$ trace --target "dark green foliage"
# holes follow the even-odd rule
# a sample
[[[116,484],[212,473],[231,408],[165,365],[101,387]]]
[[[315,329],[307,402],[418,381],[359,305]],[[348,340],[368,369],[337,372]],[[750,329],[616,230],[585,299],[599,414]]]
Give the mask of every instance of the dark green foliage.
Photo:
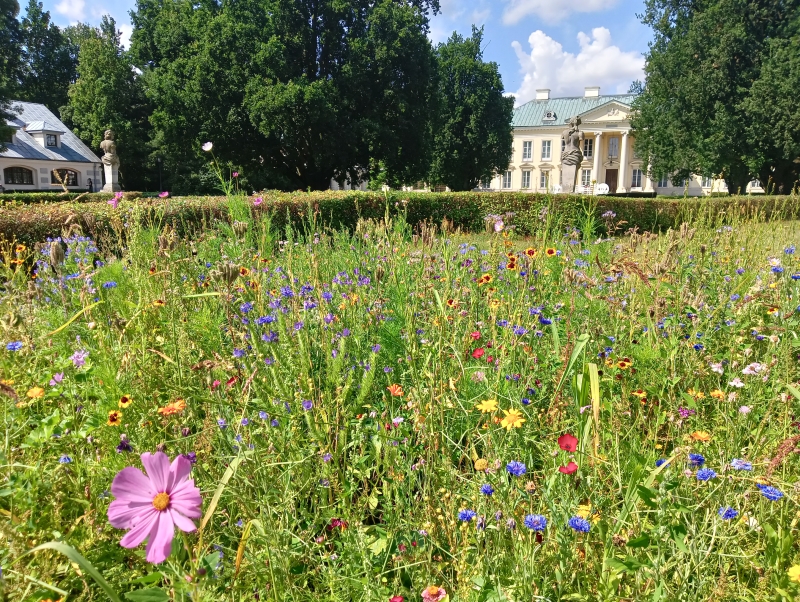
[[[772,171],[775,162],[795,158],[767,150],[781,123],[775,108],[762,103],[770,97],[765,91],[780,85],[777,64],[770,69],[763,67],[773,53],[778,53],[787,34],[787,15],[798,14],[799,0],[702,0],[690,3],[679,0],[647,0],[643,21],[655,30],[645,66],[646,84],[634,104],[636,113],[632,121],[639,153],[650,158],[653,174],[685,177],[692,173],[708,176],[723,176],[731,193],[743,190],[752,176]],[[761,114],[754,110],[753,101],[763,107]],[[758,119],[764,119],[760,125],[753,122]]]
[[[444,184],[454,191],[472,190],[482,181],[507,168],[511,157],[513,139],[511,125],[514,100],[503,95],[503,86],[497,64],[483,62],[482,51],[483,29],[473,28],[472,36],[466,39],[455,32],[445,44],[440,44],[437,49],[439,72],[439,116],[434,122],[435,137],[433,159],[429,177],[432,182]]]
[[[17,0],[0,0],[0,151],[5,149],[4,143],[10,131],[6,124],[5,120],[11,116],[9,111],[10,107],[8,101],[12,99],[14,86],[18,72],[20,63],[19,24],[16,17],[19,11],[19,6]]]
[[[50,13],[43,10],[41,2],[30,0],[21,23],[20,34],[22,49],[22,58],[15,99],[42,104],[58,115],[60,108],[67,104],[68,87],[75,81],[78,56],[78,47],[72,43],[68,36],[50,21]]]
[[[116,133],[117,151],[120,157],[120,181],[126,189],[152,189],[156,187],[152,183],[157,174],[148,158],[148,116],[150,111],[140,80],[136,75],[127,53],[121,48],[119,34],[113,19],[104,15],[100,28],[92,32],[82,32],[84,38],[80,47],[77,81],[69,89],[69,102],[62,112],[66,121],[72,124],[75,133],[97,153],[105,131],[110,128]]]

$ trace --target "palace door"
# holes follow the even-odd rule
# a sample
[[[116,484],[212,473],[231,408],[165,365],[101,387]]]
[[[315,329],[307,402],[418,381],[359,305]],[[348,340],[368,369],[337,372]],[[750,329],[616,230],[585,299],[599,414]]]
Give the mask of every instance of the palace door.
[[[618,169],[606,169],[606,179],[605,183],[608,185],[610,193],[614,193],[617,191],[618,179]]]

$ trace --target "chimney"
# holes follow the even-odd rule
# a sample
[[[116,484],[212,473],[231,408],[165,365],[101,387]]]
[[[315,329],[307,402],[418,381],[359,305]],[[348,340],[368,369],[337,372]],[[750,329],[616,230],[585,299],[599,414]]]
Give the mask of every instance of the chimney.
[[[590,86],[585,88],[584,97],[588,98],[591,97],[600,97],[600,86]]]
[[[550,90],[551,89],[537,89],[536,92],[536,100],[549,100]]]

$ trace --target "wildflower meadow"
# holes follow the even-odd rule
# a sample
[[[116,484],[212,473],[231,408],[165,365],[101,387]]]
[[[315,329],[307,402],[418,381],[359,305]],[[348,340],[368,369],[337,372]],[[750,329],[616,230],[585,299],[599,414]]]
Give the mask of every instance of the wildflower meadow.
[[[0,455],[0,591],[5,600],[121,600],[430,601],[794,600],[800,596],[800,552],[797,545],[800,490],[800,262],[798,221],[707,220],[660,233],[630,231],[610,212],[570,224],[545,211],[534,236],[516,235],[513,215],[489,215],[485,232],[464,233],[427,224],[412,229],[400,208],[382,220],[360,221],[354,231],[330,230],[310,216],[303,228],[277,229],[259,198],[229,192],[229,218],[179,238],[172,224],[139,220],[137,200],[113,199],[121,225],[115,236],[96,241],[76,227],[34,247],[8,240],[2,247],[0,382],[4,431]]]

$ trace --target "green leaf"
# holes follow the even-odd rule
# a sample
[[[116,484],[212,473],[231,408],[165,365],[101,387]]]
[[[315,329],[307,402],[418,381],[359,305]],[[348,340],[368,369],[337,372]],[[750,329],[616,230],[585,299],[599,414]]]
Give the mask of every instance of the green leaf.
[[[170,598],[163,590],[155,588],[149,588],[132,591],[124,594],[125,598],[134,602],[169,602]]]
[[[642,485],[637,485],[636,490],[640,498],[644,504],[650,508],[655,508],[658,506],[657,497],[657,492],[649,488]]]
[[[36,547],[19,557],[20,558],[44,549],[50,549],[60,553],[76,564],[94,580],[112,602],[122,602],[119,596],[93,565],[72,547],[61,542],[51,541]]]
[[[684,540],[687,535],[687,531],[686,527],[682,524],[676,524],[669,527],[671,537],[680,551],[688,554],[689,550],[685,544]]]
[[[648,565],[641,562],[631,556],[629,556],[622,560],[612,558],[606,559],[607,566],[616,570],[624,572],[634,572],[640,568],[648,566]]]
[[[650,535],[645,533],[637,537],[628,541],[626,545],[632,548],[644,548],[648,547],[652,545],[652,541]]]

